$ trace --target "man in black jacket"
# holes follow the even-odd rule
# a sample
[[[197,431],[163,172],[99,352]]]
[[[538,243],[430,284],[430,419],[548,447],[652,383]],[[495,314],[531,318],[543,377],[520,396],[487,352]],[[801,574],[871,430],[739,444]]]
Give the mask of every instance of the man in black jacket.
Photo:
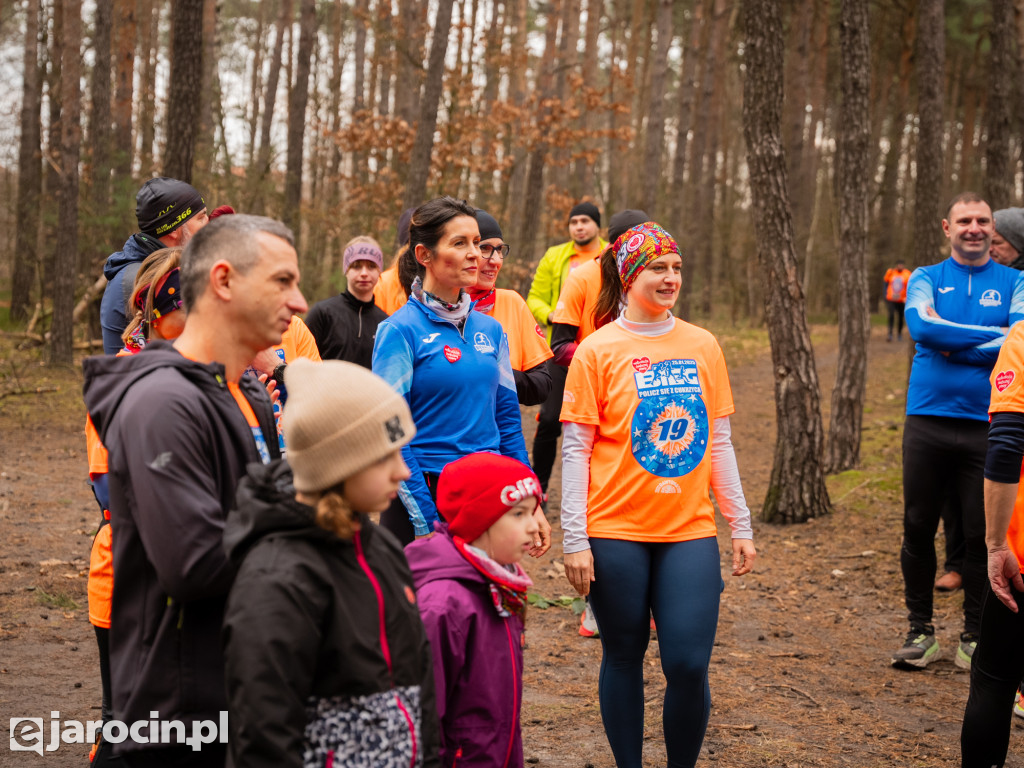
[[[262,385],[242,372],[258,351],[279,342],[293,315],[308,308],[298,288],[299,272],[291,231],[280,223],[257,216],[224,216],[195,235],[182,256],[181,287],[187,318],[184,331],[174,344],[154,343],[133,357],[91,357],[84,362],[86,406],[109,453],[110,502],[115,580],[110,636],[113,717],[129,725],[140,720],[180,721],[188,738],[203,721],[219,723],[226,704],[220,634],[226,598],[234,573],[221,543],[226,516],[247,463],[275,459],[279,452],[270,401]],[[226,744],[212,743],[195,752],[189,744],[141,743],[128,739],[114,749],[129,767],[224,766]]]
[[[348,242],[343,253],[343,268],[347,283],[346,291],[313,305],[305,321],[315,339],[322,359],[335,359],[355,363],[370,370],[376,330],[380,322],[387,318],[387,314],[374,303],[374,290],[380,277],[384,257],[379,245],[372,237],[360,236]]]

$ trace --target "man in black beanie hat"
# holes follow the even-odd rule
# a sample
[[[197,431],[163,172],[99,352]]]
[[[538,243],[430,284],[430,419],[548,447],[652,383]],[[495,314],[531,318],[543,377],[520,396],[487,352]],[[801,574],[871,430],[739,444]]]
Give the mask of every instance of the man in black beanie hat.
[[[121,251],[113,253],[105,263],[104,274],[108,281],[102,300],[100,315],[105,354],[115,354],[123,348],[121,336],[128,322],[125,312],[139,266],[148,255],[162,248],[185,245],[196,231],[208,223],[206,204],[199,192],[188,183],[165,177],[157,177],[146,181],[137,194],[136,215],[140,231],[129,238]]]

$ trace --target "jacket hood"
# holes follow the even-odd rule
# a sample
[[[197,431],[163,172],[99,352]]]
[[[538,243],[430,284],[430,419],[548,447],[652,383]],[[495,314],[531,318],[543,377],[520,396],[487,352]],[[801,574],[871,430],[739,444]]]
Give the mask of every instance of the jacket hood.
[[[220,363],[199,363],[183,356],[168,341],[150,341],[139,354],[124,356],[93,356],[83,360],[84,381],[83,393],[87,410],[101,439],[105,440],[110,422],[131,386],[141,379],[159,369],[173,368],[199,388],[212,391],[227,387],[224,368]],[[261,389],[262,385],[254,378],[243,376],[238,385],[244,390]]]
[[[122,250],[110,255],[104,265],[104,275],[109,281],[130,263],[141,262],[150,254],[165,247],[158,239],[141,233],[137,233],[128,238]]]
[[[266,465],[252,462],[247,468],[247,474],[240,480],[235,498],[235,505],[228,515],[224,533],[224,547],[235,568],[239,567],[250,549],[263,537],[277,533],[311,539],[338,540],[334,535],[316,525],[314,508],[296,500],[291,467],[282,458]]]
[[[484,584],[487,584],[485,577],[469,563],[456,548],[445,523],[435,522],[435,536],[411,542],[405,549],[417,591],[430,582],[447,579]]]

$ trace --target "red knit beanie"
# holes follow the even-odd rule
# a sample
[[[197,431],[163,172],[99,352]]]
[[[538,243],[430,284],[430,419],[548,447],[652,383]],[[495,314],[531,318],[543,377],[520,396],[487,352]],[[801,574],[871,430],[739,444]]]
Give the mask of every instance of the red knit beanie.
[[[440,474],[437,493],[437,508],[449,525],[451,533],[470,543],[477,539],[500,518],[525,498],[533,496],[539,501],[544,497],[539,481],[531,469],[515,459],[490,453],[474,453],[446,465]]]

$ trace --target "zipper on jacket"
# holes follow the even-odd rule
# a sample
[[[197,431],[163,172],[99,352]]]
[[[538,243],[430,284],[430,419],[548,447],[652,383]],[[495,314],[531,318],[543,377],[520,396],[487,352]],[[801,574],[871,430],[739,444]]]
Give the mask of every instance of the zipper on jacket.
[[[361,338],[362,324],[362,313],[363,307],[360,305],[358,313],[359,322],[357,334],[357,338]]]
[[[333,768],[334,762],[334,757],[335,753],[334,750],[329,750],[326,757],[325,768]]]
[[[968,295],[969,299],[972,295],[972,285],[973,271],[973,267],[969,267],[969,274]]]
[[[392,690],[395,686],[393,670],[389,646],[387,641],[384,596],[378,580],[366,560],[361,541],[361,531],[356,531],[353,538],[355,546],[357,560],[372,585],[377,601],[379,617],[379,632],[382,652],[388,669]],[[397,706],[405,718],[409,730],[412,749],[410,768],[416,766],[417,747],[414,722],[396,690],[394,695]]]
[[[517,674],[515,662],[515,651],[511,628],[510,627],[510,622],[507,618],[504,622],[508,640],[510,652],[510,662],[512,670],[513,714],[511,721],[511,728],[508,746],[503,768],[508,768],[513,748],[519,707],[518,700],[518,695]]]

